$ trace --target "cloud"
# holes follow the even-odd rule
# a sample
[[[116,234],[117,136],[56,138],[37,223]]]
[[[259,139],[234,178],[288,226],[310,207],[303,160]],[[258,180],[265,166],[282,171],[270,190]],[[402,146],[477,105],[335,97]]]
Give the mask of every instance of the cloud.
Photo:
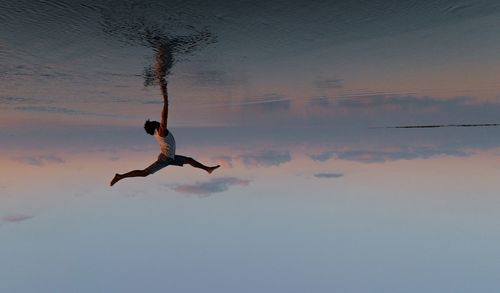
[[[373,163],[389,161],[404,160],[421,159],[425,159],[437,156],[458,156],[463,157],[468,155],[466,152],[457,150],[444,150],[422,149],[418,149],[416,150],[388,151],[365,151],[361,150],[355,151],[349,151],[338,153],[337,154],[338,159],[348,160],[361,162],[366,163]]]
[[[330,110],[322,114],[327,114],[328,119],[336,118],[336,120],[347,122],[360,122],[368,120],[388,121],[389,122],[406,121],[405,124],[456,124],[493,123],[497,121],[482,121],[481,118],[486,118],[477,114],[484,113],[488,114],[493,113],[492,108],[498,109],[500,104],[487,103],[469,97],[459,96],[447,98],[439,98],[428,96],[400,95],[389,94],[373,94],[369,95],[347,96],[339,96],[334,99],[330,99],[320,96],[309,99],[309,107],[321,107]]]
[[[265,121],[269,124],[277,120],[281,124],[312,126],[311,130],[325,126],[330,127],[353,127],[370,129],[374,128],[392,126],[437,126],[472,127],[495,126],[500,123],[498,116],[500,109],[500,103],[481,100],[470,97],[459,96],[444,98],[439,98],[430,96],[400,95],[387,93],[389,94],[377,94],[329,97],[323,95],[310,97],[306,100],[308,108],[299,115],[292,111],[294,120],[285,120],[291,117],[284,117],[272,116],[273,121]]]
[[[180,193],[188,194],[209,195],[213,193],[219,193],[227,191],[230,187],[236,185],[243,186],[247,186],[250,182],[250,180],[246,180],[240,179],[233,177],[222,177],[213,179],[207,182],[201,182],[191,185],[175,185],[172,189]]]
[[[335,156],[335,152],[333,151],[328,151],[318,154],[313,154],[308,156],[312,159],[312,160],[317,161],[323,162],[328,160]]]
[[[61,107],[51,106],[17,106],[19,107],[15,107],[15,110],[27,112],[41,112],[54,113],[72,115],[81,115],[86,113],[78,110]]]
[[[69,108],[53,106],[36,106],[30,105],[28,106],[18,106],[14,107],[14,110],[25,112],[46,113],[50,113],[70,115],[85,115],[89,116],[108,117],[114,117],[117,115],[113,114],[99,113],[83,111]]]
[[[313,175],[315,176],[313,177],[320,178],[330,178],[330,179],[343,177],[343,174],[341,173],[317,173]]]
[[[287,162],[291,161],[291,156],[289,151],[269,150],[263,151],[257,153],[249,154],[244,154],[237,157],[242,161],[244,165],[248,166],[257,167],[266,167],[277,166]]]
[[[288,111],[291,106],[291,100],[287,98],[277,95],[269,95],[267,96],[251,100],[243,104],[244,110],[248,111],[265,112],[269,112]]]
[[[45,165],[49,163],[53,163],[60,164],[65,162],[65,160],[57,156],[53,155],[41,155],[37,156],[25,156],[12,158],[16,161],[27,164],[35,166],[41,166]]]
[[[317,107],[326,108],[330,107],[332,104],[331,99],[327,97],[323,96],[319,96],[315,97],[311,97],[309,100],[309,105],[313,107]]]
[[[464,106],[473,99],[466,97],[455,97],[447,99],[441,99],[425,96],[403,96],[381,95],[371,95],[369,96],[365,96],[344,98],[336,100],[339,107],[354,109],[364,109],[385,108],[391,110],[410,110],[414,109],[425,110],[447,110],[449,107]]]
[[[23,221],[28,220],[33,218],[33,216],[18,214],[14,215],[8,215],[1,218],[2,221],[5,222],[14,223],[18,223]]]
[[[425,147],[411,148],[405,147],[398,150],[384,151],[360,150],[351,150],[329,151],[322,153],[308,156],[313,160],[323,162],[333,158],[344,160],[355,161],[365,163],[379,163],[389,161],[420,159],[425,159],[438,156],[450,156],[463,157],[471,155],[465,151],[450,149],[437,149]]]
[[[315,84],[317,88],[322,89],[335,89],[342,88],[343,80],[341,79],[322,79],[324,80],[319,80],[315,81]]]

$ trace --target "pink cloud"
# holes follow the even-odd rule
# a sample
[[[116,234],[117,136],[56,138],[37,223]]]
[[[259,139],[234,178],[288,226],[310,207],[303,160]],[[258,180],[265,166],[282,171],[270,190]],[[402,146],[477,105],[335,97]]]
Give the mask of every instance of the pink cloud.
[[[65,160],[55,155],[50,154],[48,155],[31,156],[27,156],[12,158],[15,160],[22,163],[31,165],[36,166],[42,166],[50,163],[61,164],[65,162]]]
[[[227,191],[229,187],[234,185],[247,186],[250,182],[250,180],[246,180],[240,179],[233,177],[225,177],[221,178],[216,178],[211,180],[207,182],[199,182],[195,184],[191,185],[178,185],[173,187],[173,190],[180,193],[188,194],[209,195],[213,193],[219,193]]]
[[[1,218],[2,221],[5,222],[14,223],[18,223],[23,221],[28,220],[33,218],[33,216],[18,214],[16,215],[8,215]]]
[[[238,156],[238,160],[239,158],[245,166],[252,167],[268,167],[277,166],[291,161],[291,156],[289,151],[270,150],[267,150],[254,153],[249,153]]]
[[[317,173],[313,175],[315,176],[313,177],[320,178],[326,178],[330,179],[343,177],[344,175],[341,173]]]

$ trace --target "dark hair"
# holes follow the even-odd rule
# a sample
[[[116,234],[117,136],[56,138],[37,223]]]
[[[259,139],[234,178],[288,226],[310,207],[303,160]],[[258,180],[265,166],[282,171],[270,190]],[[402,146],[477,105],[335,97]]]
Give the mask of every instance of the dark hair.
[[[149,119],[145,121],[144,128],[147,133],[151,135],[154,135],[154,131],[160,127],[160,123],[157,121],[150,121]]]

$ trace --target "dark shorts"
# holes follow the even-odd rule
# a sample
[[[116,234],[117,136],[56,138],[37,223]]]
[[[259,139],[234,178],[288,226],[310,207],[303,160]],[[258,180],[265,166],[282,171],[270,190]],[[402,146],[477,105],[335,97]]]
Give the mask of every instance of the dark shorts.
[[[161,153],[156,161],[145,169],[146,170],[151,174],[152,174],[170,165],[179,166],[183,166],[189,158],[181,155],[175,155],[174,160],[170,157],[168,157]]]

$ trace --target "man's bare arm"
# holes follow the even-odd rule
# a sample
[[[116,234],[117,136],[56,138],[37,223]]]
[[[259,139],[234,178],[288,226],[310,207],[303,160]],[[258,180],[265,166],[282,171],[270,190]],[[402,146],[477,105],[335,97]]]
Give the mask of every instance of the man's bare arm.
[[[164,136],[168,133],[167,130],[168,109],[169,100],[168,102],[168,100],[167,85],[165,80],[160,80],[160,84],[164,102],[164,104],[161,115],[161,119],[159,132],[160,136]]]

